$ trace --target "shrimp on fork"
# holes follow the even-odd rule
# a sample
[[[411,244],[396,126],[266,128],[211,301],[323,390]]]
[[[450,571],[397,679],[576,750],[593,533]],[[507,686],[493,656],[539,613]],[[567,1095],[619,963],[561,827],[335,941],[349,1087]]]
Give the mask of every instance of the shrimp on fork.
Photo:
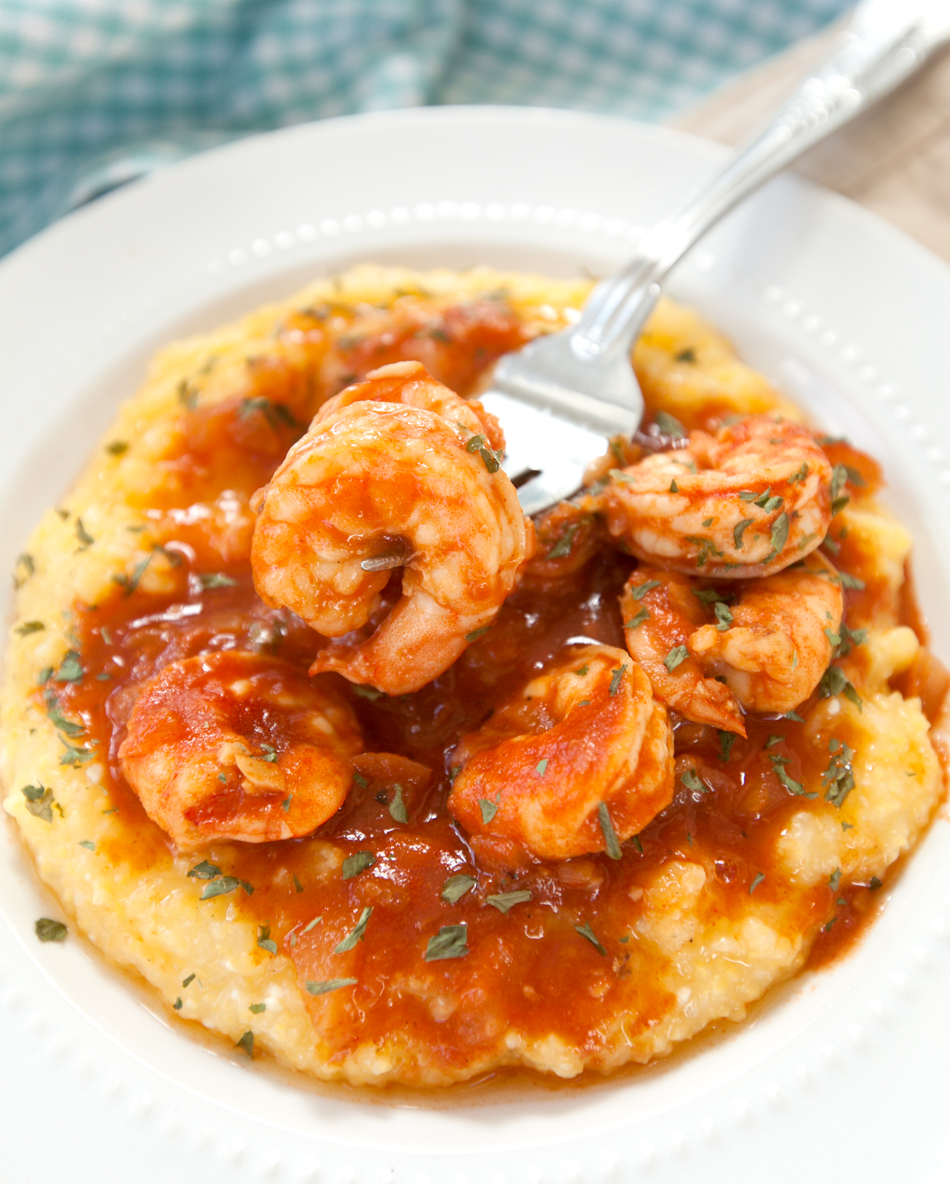
[[[711,578],[746,579],[776,573],[820,546],[832,518],[832,466],[808,429],[768,415],[754,415],[712,434],[697,429],[689,433],[688,446],[650,455],[634,465],[612,472],[612,481],[604,493],[608,532],[641,560],[664,568]]]
[[[641,566],[631,575],[621,601],[628,650],[648,673],[655,696],[691,720],[745,736],[744,712],[783,713],[797,708],[815,689],[833,657],[832,637],[837,636],[843,613],[843,593],[832,565],[815,553],[799,567],[757,580],[718,589],[674,573]]]
[[[368,639],[328,646],[318,654],[310,672],[337,671],[352,682],[371,685],[391,695],[416,691],[450,667],[477,633],[489,625],[517,580],[519,566],[533,551],[533,529],[521,511],[516,491],[498,463],[503,441],[497,422],[476,403],[468,403],[429,376],[420,363],[404,362],[382,367],[323,405],[305,436],[292,447],[268,486],[258,491],[251,503],[258,513],[251,558],[255,586],[265,604],[290,608],[317,632],[333,639],[363,628],[380,608],[381,596],[395,569],[402,568],[401,598]]]

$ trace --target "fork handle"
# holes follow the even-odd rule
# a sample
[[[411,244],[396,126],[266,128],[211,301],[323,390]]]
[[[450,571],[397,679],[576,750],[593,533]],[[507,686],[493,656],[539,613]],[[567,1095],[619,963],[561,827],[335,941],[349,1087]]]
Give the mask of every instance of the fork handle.
[[[661,284],[672,267],[721,218],[758,187],[813,146],[900,84],[950,35],[947,0],[864,0],[854,11],[851,21],[837,38],[829,58],[806,79],[764,127],[753,135],[726,166],[673,216],[656,224],[643,238],[632,262],[596,286],[570,336],[572,351],[581,358],[629,351],[657,300]]]

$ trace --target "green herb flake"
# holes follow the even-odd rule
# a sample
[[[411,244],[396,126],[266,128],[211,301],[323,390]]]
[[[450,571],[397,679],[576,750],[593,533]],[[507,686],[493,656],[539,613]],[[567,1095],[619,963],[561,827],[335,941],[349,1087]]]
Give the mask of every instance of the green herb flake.
[[[702,527],[707,529],[711,527],[713,524],[714,519],[710,517],[702,521]]]
[[[43,622],[36,620],[32,620],[23,623],[14,629],[19,636],[26,636],[33,633],[45,630],[45,626]]]
[[[490,625],[486,625],[471,632],[465,635],[464,639],[468,642],[473,642],[487,633],[493,627]]]
[[[695,767],[685,771],[680,778],[681,783],[690,791],[704,793],[708,792],[708,789],[699,777]]]
[[[750,885],[749,891],[749,895],[753,894],[758,886],[765,880],[765,875],[759,871],[753,879]]]
[[[479,806],[482,818],[483,824],[489,824],[494,818],[498,809],[498,801],[493,802],[484,798],[479,800]]]
[[[784,742],[786,736],[775,734],[770,734],[765,747],[767,749],[773,747],[778,744]]]
[[[670,493],[679,493],[679,487],[674,477],[671,481],[669,489]]]
[[[364,940],[366,928],[373,911],[372,906],[363,907],[359,920],[355,926],[334,948],[334,954],[340,954],[354,949],[358,942]]]
[[[81,517],[77,517],[75,525],[75,532],[81,548],[83,551],[94,544],[95,540],[84,527]]]
[[[882,880],[875,876],[871,876],[869,883],[869,889],[872,891],[876,891],[882,887]]]
[[[69,767],[78,768],[90,761],[95,757],[96,754],[93,748],[78,748],[68,744],[60,735],[60,739],[66,750],[64,754],[60,757],[60,764]]]
[[[633,599],[639,601],[651,590],[661,585],[661,581],[657,580],[648,580],[631,591]]]
[[[663,660],[668,672],[672,673],[688,656],[688,651],[686,645],[682,644],[673,648]]]
[[[187,988],[191,982],[195,980],[196,976],[193,972],[183,980],[181,984],[183,988]]]
[[[315,926],[323,921],[323,915],[315,916],[302,930],[302,934],[306,934],[312,931],[315,927]]]
[[[605,948],[594,933],[589,922],[585,921],[583,925],[574,925],[575,931],[592,945],[600,955],[606,957],[607,953]]]
[[[640,608],[632,619],[624,623],[624,629],[637,629],[645,620],[649,619],[651,615],[648,609],[645,606]]]
[[[587,675],[589,671],[589,664],[585,663],[582,667],[573,672],[576,676],[582,677]]]
[[[755,519],[743,519],[734,527],[734,542],[736,550],[741,550],[743,546],[743,536],[749,525],[753,523]]]
[[[256,945],[274,955],[279,951],[276,942],[270,937],[271,929],[269,924],[259,926]]]
[[[621,860],[622,852],[618,837],[611,818],[607,804],[603,801],[598,804],[598,819],[604,837],[606,853],[613,860]]]
[[[793,710],[786,712],[784,718],[794,722],[803,723],[805,722],[804,718]]]
[[[408,815],[406,806],[403,797],[403,787],[398,783],[394,785],[395,794],[392,801],[389,805],[389,812],[394,821],[404,824],[408,822]]]
[[[475,877],[466,873],[457,873],[446,880],[440,894],[442,899],[448,903],[452,904],[456,903],[474,887],[476,882]]]
[[[305,987],[308,993],[314,996],[319,996],[328,993],[350,986],[356,985],[358,980],[354,978],[340,978],[320,981],[307,981]]]
[[[536,766],[536,772],[540,777],[544,776],[549,762],[547,758],[543,758]]]
[[[643,855],[643,849],[641,841],[639,835],[635,835],[631,840],[635,848],[639,854]]]
[[[42,942],[60,942],[64,941],[68,931],[66,925],[53,919],[42,917],[35,922],[34,931],[37,938]]]
[[[719,735],[721,748],[720,759],[725,762],[729,760],[730,754],[737,737],[735,733],[717,729]]]
[[[772,526],[770,534],[770,543],[773,557],[781,554],[788,540],[790,524],[788,514],[784,511],[775,521]]]
[[[236,1043],[235,1047],[243,1050],[249,1058],[253,1059],[254,1041],[254,1033],[248,1029]]]
[[[260,412],[271,427],[275,430],[282,426],[295,428],[300,427],[287,405],[282,403],[277,403],[264,396],[256,396],[242,399],[239,409],[239,416],[243,418],[255,412]]]
[[[58,668],[52,677],[55,682],[77,682],[81,680],[85,672],[79,654],[76,650],[69,650],[64,656]]]
[[[82,725],[68,719],[62,714],[57,697],[48,689],[44,694],[44,698],[47,708],[47,715],[56,729],[72,739],[85,735],[85,729]]]
[[[506,915],[514,905],[530,901],[533,894],[527,889],[523,889],[487,896],[486,903],[497,909],[502,913]]]
[[[194,878],[208,880],[214,879],[222,874],[221,869],[207,860],[203,860],[192,868],[186,875],[190,878]]]
[[[465,446],[467,452],[473,454],[478,450],[485,446],[486,440],[484,436],[477,434],[469,438]]]
[[[674,360],[678,362],[690,364],[696,362],[696,355],[693,348],[685,348],[674,355]]]
[[[453,959],[468,956],[469,948],[467,944],[467,924],[442,926],[438,933],[429,939],[424,956],[425,962]]]
[[[832,892],[836,892],[840,882],[842,873],[840,867],[835,869],[835,870],[829,878],[828,885]]]
[[[238,584],[237,580],[223,573],[199,573],[198,578],[203,589],[210,590],[235,586]]]
[[[128,450],[129,445],[126,441],[116,440],[109,443],[106,447],[106,451],[110,454],[116,456],[122,455],[124,453]]]
[[[131,596],[137,589],[141,580],[153,557],[151,553],[136,565],[130,576],[124,573],[113,576],[113,581],[122,587],[126,596]]]
[[[810,800],[819,796],[814,792],[807,792],[802,783],[795,780],[790,776],[784,766],[788,763],[789,758],[774,754],[769,758],[772,763],[774,772],[778,780],[788,792],[796,796],[801,796]]]
[[[863,712],[863,702],[854,687],[841,668],[837,666],[831,666],[825,672],[818,685],[818,694],[821,699],[841,694],[848,698],[859,710]]]
[[[825,788],[825,799],[837,808],[840,809],[855,784],[852,763],[854,754],[850,746],[834,737],[829,740],[830,757],[828,767],[821,775]]]
[[[628,664],[624,664],[619,667],[612,670],[612,675],[608,690],[609,696],[612,697],[617,694],[625,673],[628,668]]]
[[[173,1005],[173,1007],[176,1011],[181,1009],[183,1005],[183,1001],[179,995]]]
[[[717,602],[714,607],[714,610],[717,621],[716,627],[718,631],[723,632],[729,629],[733,622],[733,616],[727,605],[721,602]]]
[[[225,876],[219,879],[216,879],[208,883],[203,890],[199,899],[203,901],[232,892],[242,884],[241,880],[232,876]]]
[[[52,806],[54,802],[53,792],[41,784],[36,785],[28,785],[22,788],[21,792],[26,800],[26,809],[33,815],[48,823],[52,823]]]
[[[96,847],[96,843],[90,840],[82,840],[78,842],[78,845],[91,851],[95,853]]]
[[[370,701],[375,701],[383,697],[383,692],[371,687],[356,685],[351,685],[351,691],[359,697],[364,698]]]
[[[864,590],[866,586],[864,581],[845,572],[839,570],[837,574],[838,580],[845,589]]]
[[[554,546],[548,553],[547,558],[551,559],[565,557],[570,555],[573,545],[574,537],[579,527],[580,523],[574,523],[567,528]]]
[[[249,1005],[249,1011],[254,1014],[260,1014],[266,1011],[266,1005],[264,1002],[260,1002]]]
[[[805,480],[809,471],[807,462],[803,462],[799,470],[789,478],[789,483],[797,483]]]
[[[14,588],[19,589],[28,579],[34,575],[36,570],[34,561],[32,557],[29,553],[21,553],[15,562],[14,569],[22,568],[25,573],[21,578],[14,570],[13,580]]]
[[[662,410],[657,412],[654,417],[654,421],[662,434],[673,439],[681,439],[685,438],[686,434],[684,427],[675,417]]]
[[[352,878],[373,866],[377,860],[370,851],[363,850],[345,858],[342,865],[342,880],[347,880]]]

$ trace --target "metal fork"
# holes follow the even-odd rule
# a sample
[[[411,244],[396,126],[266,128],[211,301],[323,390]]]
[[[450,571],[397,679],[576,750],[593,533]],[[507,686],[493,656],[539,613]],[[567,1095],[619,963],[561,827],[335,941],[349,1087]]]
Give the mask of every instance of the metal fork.
[[[581,485],[585,468],[606,451],[608,438],[633,435],[643,414],[643,398],[630,362],[631,350],[657,300],[664,279],[675,264],[728,211],[788,164],[904,81],[950,36],[950,0],[864,0],[855,10],[825,63],[806,79],[774,116],[698,194],[645,235],[632,262],[596,286],[574,327],[538,339],[498,362],[490,390],[480,400],[499,418],[506,434],[507,450],[503,467],[517,487],[524,512],[536,513],[575,492]]]

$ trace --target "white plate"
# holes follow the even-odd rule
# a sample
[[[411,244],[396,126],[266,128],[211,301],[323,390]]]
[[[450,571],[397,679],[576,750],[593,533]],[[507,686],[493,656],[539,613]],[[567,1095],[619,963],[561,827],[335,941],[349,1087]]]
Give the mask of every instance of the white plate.
[[[504,1095],[472,1088],[451,1104],[420,1097],[376,1102],[345,1092],[315,1092],[207,1049],[142,1004],[147,999],[72,936],[62,947],[36,943],[32,922],[56,908],[35,881],[8,825],[0,845],[0,907],[19,946],[0,925],[0,1012],[4,1170],[16,1184],[36,1179],[167,1181],[173,1179],[361,1181],[498,1181],[679,1180],[701,1172],[705,1181],[885,1178],[947,1179],[950,1168],[944,1113],[950,1066],[949,829],[941,818],[931,830],[874,927],[853,954],[828,970],[801,976],[745,1024],[662,1067],[581,1089]],[[51,228],[0,265],[0,567],[9,570],[41,511],[68,489],[121,398],[135,390],[152,349],[182,332],[204,329],[357,259],[462,266],[481,262],[560,275],[603,271],[626,258],[642,227],[665,212],[721,158],[721,148],[620,120],[540,110],[472,108],[377,114],[296,128],[215,150],[106,199]],[[858,208],[793,178],[780,179],[715,233],[678,272],[674,289],[737,339],[743,353],[837,433],[842,430],[885,462],[894,506],[916,534],[916,575],[939,653],[950,655],[946,602],[950,506],[948,320],[950,271],[931,255]]]

